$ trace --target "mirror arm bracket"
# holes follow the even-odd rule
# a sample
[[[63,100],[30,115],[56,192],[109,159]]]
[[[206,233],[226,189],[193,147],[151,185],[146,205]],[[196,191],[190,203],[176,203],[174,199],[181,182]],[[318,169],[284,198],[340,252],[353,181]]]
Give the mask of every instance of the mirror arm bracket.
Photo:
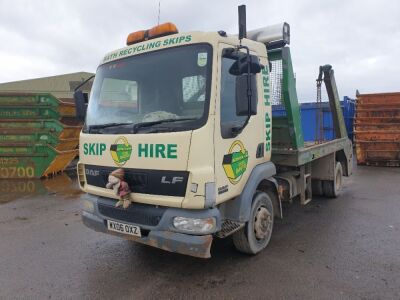
[[[247,125],[251,116],[251,99],[252,93],[251,84],[251,80],[250,55],[250,51],[248,47],[240,44],[237,47],[238,52],[241,49],[245,49],[247,54],[247,83],[248,111],[248,115],[245,122],[244,123],[241,127],[240,129],[234,130],[236,131],[235,134],[237,135],[241,133],[242,131]]]

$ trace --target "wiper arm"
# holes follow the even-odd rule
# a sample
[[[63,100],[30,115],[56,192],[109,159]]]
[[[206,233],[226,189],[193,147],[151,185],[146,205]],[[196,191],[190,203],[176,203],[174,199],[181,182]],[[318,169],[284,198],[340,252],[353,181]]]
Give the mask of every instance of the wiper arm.
[[[139,128],[148,127],[159,124],[165,123],[169,123],[179,121],[183,121],[196,120],[196,118],[181,118],[179,119],[166,119],[155,121],[144,122],[140,123],[136,123],[133,127],[133,133],[137,133],[137,132]]]
[[[102,129],[107,128],[120,126],[133,124],[131,123],[107,123],[105,124],[100,124],[92,125],[88,126],[89,133],[94,129]]]

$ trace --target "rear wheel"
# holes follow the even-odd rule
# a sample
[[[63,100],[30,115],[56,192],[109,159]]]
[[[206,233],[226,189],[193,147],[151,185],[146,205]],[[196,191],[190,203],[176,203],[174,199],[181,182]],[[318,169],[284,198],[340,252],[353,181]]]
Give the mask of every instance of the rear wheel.
[[[323,194],[322,181],[318,179],[312,179],[312,194],[318,196],[324,195]]]
[[[341,191],[342,187],[342,179],[343,173],[342,166],[340,162],[336,163],[334,180],[329,180],[323,181],[323,184],[322,184],[324,195],[327,197],[333,198],[338,197]]]
[[[265,248],[269,243],[272,233],[274,217],[273,210],[273,205],[271,199],[267,193],[257,191],[254,196],[249,220],[243,228],[233,234],[233,241],[235,246],[238,251],[249,254],[256,254]]]

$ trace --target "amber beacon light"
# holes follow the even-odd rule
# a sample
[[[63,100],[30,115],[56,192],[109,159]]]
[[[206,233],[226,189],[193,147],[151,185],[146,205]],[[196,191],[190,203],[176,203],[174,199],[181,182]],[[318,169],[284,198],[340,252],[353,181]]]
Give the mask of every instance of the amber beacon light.
[[[159,37],[178,33],[178,30],[174,23],[169,22],[150,28],[152,29],[138,31],[130,33],[127,38],[127,46],[147,40],[152,39]]]

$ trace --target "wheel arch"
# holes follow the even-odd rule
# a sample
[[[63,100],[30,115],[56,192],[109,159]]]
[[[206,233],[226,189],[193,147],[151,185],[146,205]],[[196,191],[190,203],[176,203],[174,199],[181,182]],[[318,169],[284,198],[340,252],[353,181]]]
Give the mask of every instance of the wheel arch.
[[[267,162],[258,165],[253,169],[241,194],[233,199],[225,202],[220,205],[219,208],[223,217],[229,219],[241,222],[247,222],[250,217],[252,201],[253,201],[253,195],[259,190],[266,192],[270,196],[274,206],[278,208],[276,211],[280,213],[277,215],[281,217],[281,208],[278,191],[278,184],[273,177],[276,173],[275,165],[271,162]]]
[[[274,212],[274,216],[276,217],[283,218],[282,207],[281,200],[279,196],[279,187],[278,183],[276,179],[272,177],[271,177],[267,179],[263,179],[259,184],[257,188],[257,190],[267,193],[271,199],[273,206]]]

